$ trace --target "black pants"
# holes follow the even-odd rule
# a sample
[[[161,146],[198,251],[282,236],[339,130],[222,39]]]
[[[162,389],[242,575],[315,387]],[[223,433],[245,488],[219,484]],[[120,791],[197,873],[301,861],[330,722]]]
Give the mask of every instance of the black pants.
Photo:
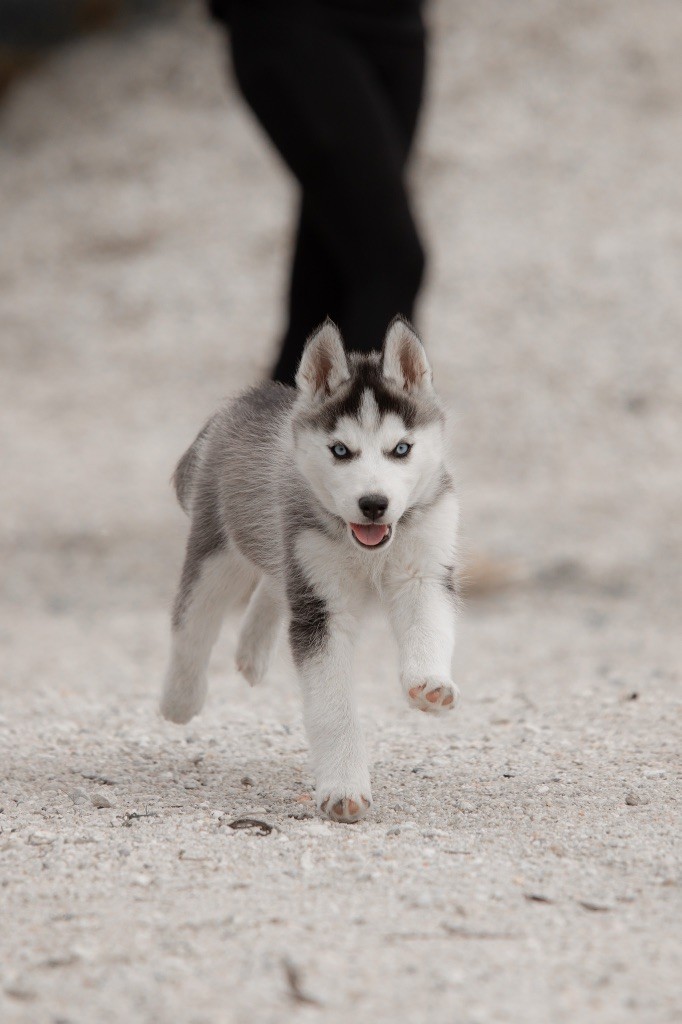
[[[307,3],[296,6],[242,0],[229,5],[233,65],[240,90],[302,188],[290,283],[288,324],[273,378],[292,384],[306,336],[329,314],[340,327],[349,348],[364,351],[379,347],[388,322],[398,311],[411,318],[424,268],[424,254],[410,208],[404,176],[422,97],[425,62],[424,27],[417,7],[395,13],[382,13],[357,5],[357,11]]]

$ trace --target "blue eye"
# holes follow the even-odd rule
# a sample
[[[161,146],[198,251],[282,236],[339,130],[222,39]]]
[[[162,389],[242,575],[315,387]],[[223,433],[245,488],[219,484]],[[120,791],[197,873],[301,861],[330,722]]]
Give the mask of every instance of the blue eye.
[[[410,451],[412,446],[406,442],[401,442],[393,449],[393,454],[399,457],[405,457]]]
[[[340,443],[335,443],[330,449],[335,457],[338,459],[345,459],[350,457],[350,453],[346,446]]]

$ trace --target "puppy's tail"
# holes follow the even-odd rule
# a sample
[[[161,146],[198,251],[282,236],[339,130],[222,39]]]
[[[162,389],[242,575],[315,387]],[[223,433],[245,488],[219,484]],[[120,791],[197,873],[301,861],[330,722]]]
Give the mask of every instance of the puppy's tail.
[[[189,515],[191,507],[193,488],[201,458],[203,448],[209,431],[215,417],[211,417],[204,426],[190,446],[180,459],[173,473],[172,480],[179,503],[184,511]]]

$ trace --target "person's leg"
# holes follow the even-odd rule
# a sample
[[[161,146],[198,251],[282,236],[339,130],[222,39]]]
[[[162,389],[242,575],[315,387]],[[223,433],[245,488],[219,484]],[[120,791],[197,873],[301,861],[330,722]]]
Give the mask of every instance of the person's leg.
[[[278,359],[272,374],[273,379],[293,386],[305,339],[328,315],[338,323],[342,319],[343,303],[343,293],[339,271],[318,231],[304,197],[301,204],[292,264],[289,292],[287,329],[281,344]]]
[[[402,143],[404,162],[408,159],[414,139],[423,98],[426,69],[426,31],[419,10],[411,12],[377,16],[362,12],[356,12],[343,18],[344,30],[370,66],[378,87],[382,90],[389,104],[394,120],[395,129]]]
[[[235,71],[244,95],[303,188],[306,203],[322,243],[336,268],[346,298],[341,325],[350,347],[365,350],[379,346],[387,323],[397,311],[410,316],[422,275],[424,256],[412,217],[403,180],[405,145],[390,103],[366,59],[352,42],[332,29],[294,19],[279,19],[276,28],[265,24],[266,18],[246,17],[234,20],[232,40]]]
[[[426,64],[426,42],[424,26],[420,14],[416,11],[410,14],[383,15],[378,17],[362,13],[354,14],[347,22],[347,34],[361,55],[372,78],[374,88],[385,102],[384,117],[399,148],[396,152],[400,160],[401,173],[404,174],[414,138],[423,96]],[[424,257],[423,249],[419,260],[416,248],[412,251],[413,267],[409,271],[408,248],[405,252],[405,280],[400,286],[400,275],[395,279],[399,287],[390,292],[384,310],[393,302],[400,301],[388,318],[400,311],[410,319],[414,317],[414,305],[423,274]],[[363,297],[359,296],[357,316],[363,317]],[[380,321],[386,318],[385,312],[378,315]],[[348,332],[352,338],[355,329],[351,326]],[[353,314],[350,306],[349,317]]]
[[[425,33],[422,20],[417,13],[412,15],[372,19],[358,15],[345,27],[354,45],[359,48],[374,73],[377,86],[383,91],[392,111],[396,133],[401,140],[403,164],[407,161],[413,142],[423,95],[426,61]],[[302,200],[293,258],[289,295],[287,329],[280,347],[280,353],[272,378],[293,385],[304,342],[314,327],[328,316],[341,325],[344,320],[344,297],[337,268],[317,229],[306,202]],[[413,315],[411,308],[404,311],[407,316]]]

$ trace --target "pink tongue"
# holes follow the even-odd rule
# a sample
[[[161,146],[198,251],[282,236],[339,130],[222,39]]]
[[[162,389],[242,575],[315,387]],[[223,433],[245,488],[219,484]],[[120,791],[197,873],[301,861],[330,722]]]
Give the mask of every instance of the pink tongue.
[[[362,543],[368,546],[375,546],[381,542],[388,532],[389,528],[387,524],[355,524],[351,523],[351,528],[356,538]]]

